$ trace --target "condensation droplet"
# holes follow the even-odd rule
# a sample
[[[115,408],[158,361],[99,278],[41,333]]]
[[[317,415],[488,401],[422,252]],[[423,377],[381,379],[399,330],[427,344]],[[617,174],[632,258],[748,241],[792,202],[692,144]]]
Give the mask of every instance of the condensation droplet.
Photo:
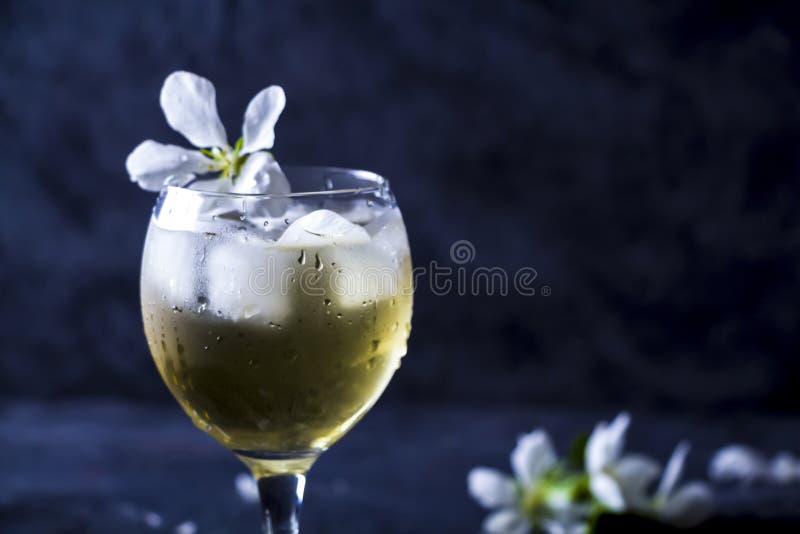
[[[297,260],[300,265],[304,265],[306,261],[306,254],[304,250],[301,250],[300,255]]]
[[[180,343],[178,343],[177,346],[177,350],[179,354],[183,354],[185,347]]]
[[[331,300],[329,298],[325,298],[324,301],[324,305],[326,306],[330,306],[331,304]]]
[[[205,296],[201,295],[200,294],[197,298],[197,304],[198,304],[196,312],[201,315],[206,309],[208,305],[208,300]]]
[[[315,268],[316,270],[321,272],[323,270],[324,266],[324,265],[318,253],[316,254],[315,255]]]

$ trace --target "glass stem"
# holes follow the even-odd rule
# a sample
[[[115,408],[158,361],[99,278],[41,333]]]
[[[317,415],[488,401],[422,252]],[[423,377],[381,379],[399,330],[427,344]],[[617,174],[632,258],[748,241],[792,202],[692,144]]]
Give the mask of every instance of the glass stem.
[[[265,476],[258,479],[258,487],[264,520],[263,529],[264,534],[297,534],[299,530],[299,517],[305,486],[305,476],[301,474],[281,474],[279,475]]]

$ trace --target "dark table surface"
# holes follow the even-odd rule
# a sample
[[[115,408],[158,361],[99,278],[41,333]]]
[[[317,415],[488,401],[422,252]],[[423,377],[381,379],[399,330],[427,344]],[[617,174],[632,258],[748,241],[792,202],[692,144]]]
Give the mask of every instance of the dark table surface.
[[[101,400],[50,403],[34,401],[6,401],[0,405],[0,532],[171,532],[183,521],[194,521],[198,533],[225,532],[258,532],[259,513],[255,505],[243,501],[235,491],[234,480],[244,466],[209,437],[195,428],[176,406],[138,404]],[[310,472],[302,520],[305,532],[477,532],[484,513],[466,493],[465,475],[472,466],[487,465],[508,470],[508,457],[517,435],[540,426],[549,430],[562,454],[573,435],[590,430],[598,419],[613,417],[612,410],[582,411],[500,406],[486,407],[378,404],[366,419],[321,458]],[[751,416],[726,417],[655,416],[635,413],[627,448],[652,454],[663,461],[680,439],[688,438],[694,446],[688,464],[690,477],[703,477],[710,454],[721,445],[744,440],[769,452],[784,449],[800,451],[800,418]],[[718,514],[702,531],[726,531],[732,523],[760,525],[765,532],[795,532],[800,530],[800,491],[797,486],[715,486]]]

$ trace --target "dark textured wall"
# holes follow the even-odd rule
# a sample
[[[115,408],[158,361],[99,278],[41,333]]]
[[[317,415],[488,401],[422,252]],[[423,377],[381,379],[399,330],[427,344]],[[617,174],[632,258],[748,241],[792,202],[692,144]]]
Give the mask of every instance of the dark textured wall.
[[[156,100],[162,80],[173,69],[193,70],[216,82],[221,116],[232,133],[250,96],[272,82],[285,86],[289,102],[277,128],[276,155],[281,162],[354,166],[380,171],[391,179],[406,218],[416,263],[447,262],[452,241],[471,240],[478,256],[467,266],[535,267],[550,296],[437,296],[419,291],[410,350],[388,396],[478,402],[518,400],[570,404],[603,403],[665,408],[730,408],[792,410],[800,409],[798,335],[800,224],[800,26],[792,2],[530,2],[521,0],[454,2],[400,1],[348,2],[38,1],[0,3],[0,290],[4,296],[0,326],[0,392],[53,397],[96,394],[167,398],[147,353],[138,313],[137,280],[141,247],[153,197],[129,183],[123,165],[127,153],[143,138],[184,143],[165,123]]]

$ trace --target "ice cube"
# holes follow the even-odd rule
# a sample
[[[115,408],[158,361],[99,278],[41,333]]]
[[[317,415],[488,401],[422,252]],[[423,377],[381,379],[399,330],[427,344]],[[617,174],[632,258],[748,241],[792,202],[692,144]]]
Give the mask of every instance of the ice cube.
[[[279,250],[250,231],[234,230],[218,237],[219,241],[208,248],[206,260],[206,287],[209,309],[226,317],[236,320],[244,319],[264,322],[268,321],[279,322],[284,320],[289,316],[291,309],[289,298],[284,293],[285,285],[283,277],[288,276],[295,259],[293,254]]]
[[[345,308],[353,308],[363,305],[363,301],[376,300],[396,295],[405,281],[400,279],[402,275],[401,266],[408,254],[408,244],[405,230],[399,210],[394,207],[366,226],[366,231],[372,234],[371,240],[359,246],[347,247],[334,247],[320,251],[324,262],[333,269],[331,283],[332,290],[339,305]]]
[[[169,306],[182,307],[194,300],[195,291],[196,269],[202,249],[197,246],[197,234],[193,232],[168,230],[161,227],[154,221],[149,228],[143,256],[143,267],[142,271],[143,291],[152,292],[150,298],[165,301]]]
[[[370,235],[364,228],[352,223],[340,215],[330,210],[321,209],[312,212],[298,219],[289,226],[278,240],[276,246],[286,249],[294,249],[317,248],[338,245],[362,245],[370,242]]]

